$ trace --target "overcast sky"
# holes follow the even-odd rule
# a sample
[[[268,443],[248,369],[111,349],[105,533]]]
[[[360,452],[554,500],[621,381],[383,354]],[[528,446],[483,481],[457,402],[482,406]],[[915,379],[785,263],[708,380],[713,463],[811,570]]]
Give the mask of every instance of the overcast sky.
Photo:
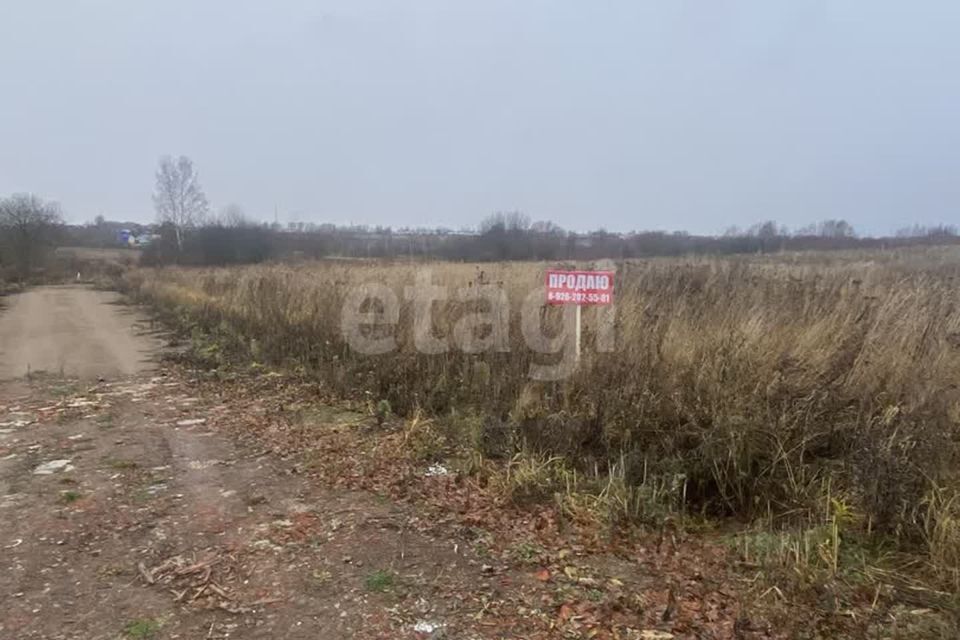
[[[518,210],[572,229],[682,229],[709,234],[771,218],[792,227],[826,218],[845,217],[860,231],[880,233],[914,223],[960,222],[960,3],[955,0],[396,0],[206,0],[0,0],[0,194],[29,191],[60,202],[70,220],[85,221],[100,213],[111,219],[151,221],[154,169],[161,154],[188,155],[194,160],[214,210],[235,201],[254,217],[323,222],[461,227],[474,224],[493,210]]]

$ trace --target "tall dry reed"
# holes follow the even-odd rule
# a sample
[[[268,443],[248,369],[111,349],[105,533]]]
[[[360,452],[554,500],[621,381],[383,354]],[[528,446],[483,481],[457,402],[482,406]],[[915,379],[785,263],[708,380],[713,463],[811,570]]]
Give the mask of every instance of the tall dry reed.
[[[258,360],[298,368],[338,393],[352,397],[368,393],[404,415],[418,409],[441,415],[454,411],[482,415],[486,439],[499,439],[488,451],[524,450],[565,457],[573,466],[594,470],[612,467],[630,484],[655,476],[682,483],[687,507],[715,513],[802,520],[820,511],[826,486],[856,513],[863,528],[891,535],[906,543],[928,541],[942,557],[960,557],[954,523],[957,458],[960,429],[960,325],[960,254],[950,250],[916,252],[779,256],[775,258],[654,260],[618,264],[615,318],[616,348],[609,353],[593,353],[597,325],[592,311],[584,311],[585,356],[576,374],[558,382],[535,382],[527,376],[529,364],[546,358],[527,349],[520,332],[520,301],[543,280],[544,265],[512,263],[490,265],[381,263],[342,261],[205,270],[171,269],[133,271],[125,277],[128,289],[192,327]],[[395,352],[373,357],[352,352],[341,334],[341,310],[346,294],[362,282],[385,283],[399,294],[426,268],[439,285],[502,287],[511,301],[510,353],[424,355],[412,347],[410,304],[403,302]],[[438,303],[433,317],[437,335],[448,335],[465,308],[459,302]],[[556,322],[557,310],[544,311],[547,321]]]

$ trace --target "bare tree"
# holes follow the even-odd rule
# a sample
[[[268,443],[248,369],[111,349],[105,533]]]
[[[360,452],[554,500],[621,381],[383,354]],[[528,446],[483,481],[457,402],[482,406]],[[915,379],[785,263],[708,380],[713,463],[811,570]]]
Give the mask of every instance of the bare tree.
[[[520,231],[527,231],[531,225],[530,218],[525,214],[519,211],[512,211],[508,212],[497,212],[489,215],[481,221],[478,229],[481,234],[488,233],[492,231],[507,231],[511,232]]]
[[[5,253],[12,256],[19,278],[25,278],[39,264],[46,250],[52,245],[58,228],[64,223],[59,205],[52,202],[46,202],[33,194],[16,194],[4,199],[0,199],[0,238],[3,242]]]
[[[752,225],[748,231],[748,236],[764,239],[772,239],[782,235],[787,235],[786,233],[781,231],[776,222],[771,220]]]
[[[530,230],[535,233],[541,234],[561,236],[566,234],[565,230],[557,224],[548,220],[534,222],[530,226]]]
[[[162,224],[169,224],[174,228],[178,250],[183,251],[183,235],[185,230],[201,225],[205,222],[209,209],[208,201],[199,182],[192,160],[185,156],[180,156],[175,162],[170,156],[161,158],[156,174],[156,186],[153,198],[158,220]]]
[[[224,227],[235,228],[254,226],[251,220],[250,220],[241,206],[235,203],[231,203],[221,209],[217,218],[217,223]]]
[[[853,227],[845,220],[830,219],[820,222],[817,226],[817,234],[823,237],[834,238],[850,238],[856,235]]]

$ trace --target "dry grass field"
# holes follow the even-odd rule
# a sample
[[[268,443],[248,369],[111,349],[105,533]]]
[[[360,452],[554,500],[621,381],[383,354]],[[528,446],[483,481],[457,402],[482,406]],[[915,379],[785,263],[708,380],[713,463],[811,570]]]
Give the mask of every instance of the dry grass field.
[[[575,373],[558,381],[535,381],[528,374],[531,363],[554,361],[557,356],[530,351],[521,333],[521,301],[543,281],[544,264],[423,264],[331,261],[218,269],[138,269],[124,275],[126,290],[160,309],[191,334],[200,354],[214,367],[237,360],[293,371],[335,396],[366,402],[373,413],[398,415],[410,421],[409,446],[421,457],[438,459],[454,450],[478,473],[490,462],[506,469],[498,481],[516,501],[560,499],[568,510],[589,509],[605,527],[737,521],[751,524],[735,541],[748,560],[829,577],[884,559],[907,557],[913,574],[946,593],[955,592],[960,568],[960,389],[960,251],[952,248],[907,251],[648,260],[616,264],[615,349],[597,352],[598,322],[594,310],[584,310],[584,356]],[[402,293],[427,271],[433,283],[451,288],[502,289],[510,301],[509,352],[424,354],[415,349],[411,304]],[[341,311],[349,294],[363,283],[379,283],[395,291],[400,303],[395,350],[375,356],[356,353],[343,337]],[[452,336],[460,319],[479,308],[452,297],[433,306],[434,336]],[[544,309],[540,319],[555,330],[560,324],[560,309]]]
[[[70,247],[57,247],[51,260],[46,279],[54,282],[59,280],[72,281],[79,272],[82,280],[89,282],[109,281],[123,271],[138,263],[142,253],[140,249],[130,248],[104,248]]]

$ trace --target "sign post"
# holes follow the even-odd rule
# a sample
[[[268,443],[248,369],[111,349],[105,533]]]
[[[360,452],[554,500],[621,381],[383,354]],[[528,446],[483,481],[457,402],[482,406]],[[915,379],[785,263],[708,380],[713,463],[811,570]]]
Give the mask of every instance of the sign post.
[[[576,348],[575,353],[577,362],[579,362],[581,354],[581,311],[582,305],[577,304],[575,308],[575,332]]]
[[[596,306],[605,306],[613,303],[614,271],[582,271],[546,270],[547,303],[554,305],[575,305],[575,322],[576,358],[578,362],[581,354],[581,307],[585,305]]]

